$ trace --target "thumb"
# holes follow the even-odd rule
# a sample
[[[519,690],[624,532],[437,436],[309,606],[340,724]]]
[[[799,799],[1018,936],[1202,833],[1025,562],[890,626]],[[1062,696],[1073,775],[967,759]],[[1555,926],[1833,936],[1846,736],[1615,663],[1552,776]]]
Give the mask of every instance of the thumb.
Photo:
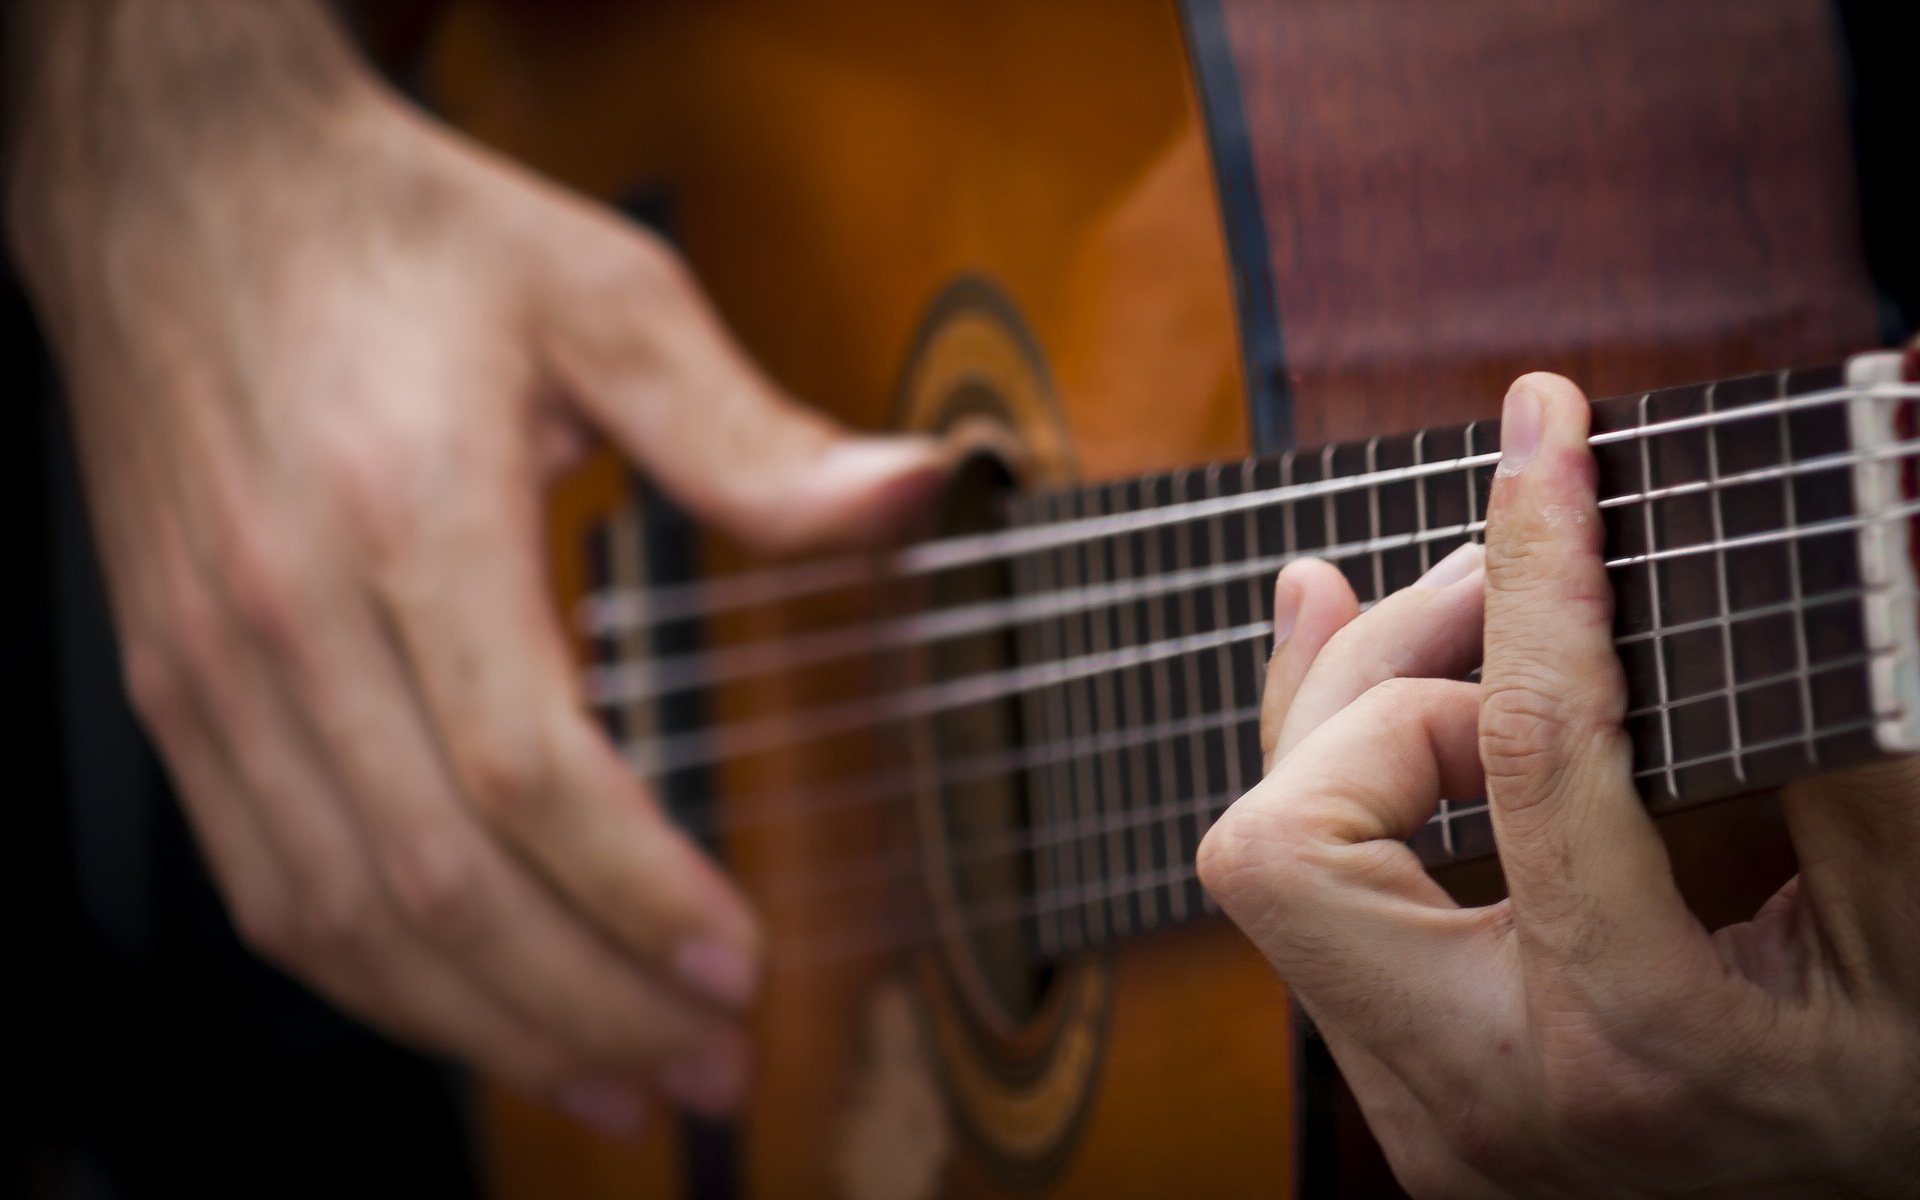
[[[618,244],[593,246],[591,266],[561,270],[540,312],[547,369],[580,411],[681,504],[722,531],[764,552],[786,552],[873,541],[887,536],[932,496],[950,460],[939,442],[922,436],[860,436],[784,394],[742,351],[716,316],[680,259],[654,238],[638,230],[620,227],[601,231]]]

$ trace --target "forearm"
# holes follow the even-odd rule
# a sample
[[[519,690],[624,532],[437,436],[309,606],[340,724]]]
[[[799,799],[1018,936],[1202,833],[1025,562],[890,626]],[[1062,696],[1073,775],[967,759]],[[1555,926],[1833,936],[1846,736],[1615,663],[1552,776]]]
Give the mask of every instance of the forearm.
[[[207,163],[294,161],[316,141],[330,137],[353,101],[377,87],[320,0],[20,0],[8,9],[6,146],[9,232],[22,258],[34,256],[28,237],[44,237],[59,225],[100,219],[103,199],[130,182],[184,177]]]

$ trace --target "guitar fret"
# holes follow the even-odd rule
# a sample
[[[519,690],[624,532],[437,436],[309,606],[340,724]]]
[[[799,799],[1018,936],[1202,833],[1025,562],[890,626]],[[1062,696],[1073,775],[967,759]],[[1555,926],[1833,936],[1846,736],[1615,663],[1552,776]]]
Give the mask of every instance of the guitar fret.
[[[1818,728],[1816,735],[1824,738],[1836,738],[1871,732],[1879,720],[1894,714],[1880,713],[1854,721]],[[1637,771],[1636,778],[1667,774],[1674,770],[1697,768],[1719,764],[1727,759],[1730,751],[1721,751],[1685,759],[1671,767],[1658,767]],[[1790,747],[1802,739],[1797,735],[1753,743],[1748,749],[1749,753]]]
[[[1475,531],[1469,533],[1467,541],[1484,541],[1484,531],[1475,527],[1481,526],[1481,508],[1477,483],[1472,470],[1463,473],[1468,529]],[[1442,843],[1449,857],[1462,852],[1456,831],[1454,805],[1442,804],[1445,815],[1442,827]],[[1463,452],[1468,458],[1482,453],[1478,437],[1481,421],[1467,423],[1462,433]]]
[[[1665,780],[1670,797],[1678,795],[1670,702],[1672,698],[1666,676],[1665,647],[1661,632],[1662,608],[1658,584],[1659,561],[1650,559],[1646,564],[1649,606],[1653,625],[1653,649],[1654,675],[1659,705]],[[1643,483],[1648,489],[1658,486],[1654,478],[1649,440],[1641,439],[1638,444]],[[1650,553],[1659,549],[1652,505],[1641,507],[1646,541]],[[1651,393],[1641,395],[1638,404],[1638,415],[1642,428],[1646,425]]]
[[[1180,814],[1171,802],[1181,794],[1173,738],[1155,740],[1152,747],[1156,761],[1157,800],[1167,813],[1161,825],[1162,865],[1170,869],[1164,895],[1171,920],[1184,920],[1189,908],[1187,886],[1174,880],[1170,868],[1184,857]],[[1171,668],[1167,658],[1157,658],[1148,668],[1152,680],[1155,709],[1164,721],[1175,720]],[[1150,640],[1158,643],[1168,638],[1166,612],[1173,599],[1169,596],[1145,601]],[[1145,570],[1150,577],[1163,572],[1162,533],[1158,530],[1143,533]],[[1154,481],[1151,503],[1157,506],[1174,502],[1170,479],[1162,477]]]
[[[1061,760],[1049,766],[1045,806],[1050,826],[1062,825],[1074,801],[1074,775],[1071,761]],[[1042,688],[1045,731],[1049,742],[1070,738],[1065,684]],[[1073,846],[1064,838],[1052,844],[1053,873],[1062,888],[1080,887],[1079,862]],[[1088,943],[1088,930],[1083,913],[1062,910],[1056,914],[1057,935],[1064,950],[1078,949]],[[1064,618],[1050,618],[1040,623],[1041,661],[1054,663],[1064,657]],[[1059,550],[1046,550],[1035,557],[1041,591],[1052,591],[1062,585]],[[1064,505],[1059,495],[1052,495],[1042,503],[1038,517],[1049,522],[1064,516]]]
[[[1231,736],[1232,752],[1241,757],[1248,777],[1256,781],[1264,777],[1264,765],[1259,749],[1258,725],[1256,721],[1251,742],[1247,738],[1244,724],[1234,726]],[[1235,697],[1257,708],[1264,693],[1265,670],[1272,646],[1257,643],[1246,648],[1251,660],[1248,664],[1250,685],[1244,697]],[[1273,581],[1257,576],[1249,576],[1247,602],[1251,619],[1265,622],[1271,628],[1274,616],[1272,608]],[[1243,562],[1261,558],[1262,550],[1256,511],[1249,509],[1243,527]],[[1267,467],[1250,460],[1243,466],[1242,491],[1256,491],[1268,485],[1264,475]]]
[[[1233,649],[1224,645],[1215,650],[1218,675],[1216,693],[1219,712],[1233,709]],[[1222,746],[1225,774],[1225,795],[1240,796],[1249,785],[1242,777],[1240,757],[1227,734],[1223,731]],[[1226,562],[1226,542],[1223,518],[1216,516],[1207,523],[1211,562],[1217,565]],[[1230,628],[1226,584],[1212,587],[1213,629]],[[1223,478],[1217,465],[1207,472],[1207,493],[1216,497],[1222,494]]]
[[[1095,828],[1105,803],[1095,762],[1084,757],[1070,760],[1070,774],[1073,781],[1072,812],[1083,828]],[[1077,738],[1097,735],[1093,701],[1095,678],[1087,674],[1067,686],[1068,736]],[[1074,839],[1078,852],[1080,878],[1093,884],[1111,878],[1105,858],[1105,846],[1101,837],[1081,835]],[[1083,541],[1065,549],[1062,586],[1069,590],[1085,586],[1090,546]],[[1067,657],[1076,659],[1089,653],[1090,622],[1084,610],[1065,620]],[[1096,899],[1089,899],[1082,911],[1089,941],[1096,944],[1109,940],[1110,928],[1106,907]],[[1091,497],[1084,490],[1067,492],[1070,519],[1086,518]]]
[[[1205,795],[1208,758],[1205,734],[1197,729],[1188,735],[1189,759],[1179,795]],[[1201,702],[1200,656],[1196,654],[1182,654],[1180,659],[1183,706],[1182,716],[1201,715],[1204,711]],[[1197,632],[1198,620],[1193,592],[1187,588],[1178,595],[1178,623],[1180,634]],[[1180,860],[1191,861],[1210,824],[1207,814],[1196,811],[1193,815],[1193,838],[1191,847],[1182,842]],[[1194,494],[1194,473],[1182,470],[1178,476],[1175,494],[1178,503],[1203,498]],[[1191,538],[1176,540],[1175,569],[1184,571],[1192,568]],[[1195,899],[1204,912],[1213,912],[1217,910],[1210,896],[1201,893]]]
[[[608,544],[608,566],[616,584],[638,590],[644,586],[646,573],[642,557],[644,536],[638,512],[632,502],[620,506],[607,526]],[[653,700],[634,697],[617,708],[624,737],[652,736],[658,732],[657,711]],[[619,632],[616,643],[617,653],[627,662],[649,661],[653,656],[646,628],[636,626]]]
[[[1301,554],[1297,504],[1286,504],[1284,508],[1283,531],[1285,553],[1290,560]],[[1296,455],[1290,449],[1281,458],[1281,480],[1283,488],[1294,485]]]
[[[1808,671],[1810,658],[1807,630],[1807,617],[1798,538],[1789,538],[1787,542],[1788,582],[1793,615],[1791,621],[1796,665],[1799,669],[1797,693],[1803,737],[1803,752],[1809,765],[1817,765],[1819,761],[1818,742],[1814,735],[1815,721],[1811,681]],[[1780,481],[1784,527],[1791,531],[1799,529],[1793,478],[1783,476]],[[1783,462],[1790,463],[1794,461],[1792,428],[1788,413],[1781,411],[1776,418]],[[1776,375],[1778,396],[1783,399],[1788,394],[1789,372],[1781,371]]]
[[[1388,591],[1385,576],[1383,552],[1379,547],[1381,531],[1379,483],[1373,481],[1366,489],[1366,499],[1369,517],[1369,537],[1375,547],[1370,555],[1373,577],[1372,599],[1384,598]],[[1380,439],[1376,436],[1368,438],[1365,448],[1365,469],[1371,477],[1378,473],[1378,452]]]
[[[1045,785],[1042,772],[1029,766],[1023,773],[1027,782],[1029,811],[1034,814],[1032,824],[1043,834],[1055,826],[1051,805],[1053,797]],[[1047,745],[1050,739],[1042,713],[1042,705],[1032,695],[1022,697],[1018,709],[1023,737],[1028,746]],[[1062,948],[1059,914],[1057,910],[1034,913],[1035,943],[1043,956],[1056,955]],[[1015,596],[1035,595],[1040,589],[1032,556],[1022,555],[1010,562],[1011,583]],[[1053,856],[1047,849],[1037,848],[1030,856],[1035,884],[1041,894],[1050,894],[1060,886],[1055,877]],[[1032,622],[1020,622],[1014,629],[1015,652],[1023,663],[1040,661],[1040,638]]]
[[[611,563],[611,541],[614,525],[614,518],[588,529],[585,543],[585,554],[588,577],[593,585],[599,587],[613,586],[616,574]],[[625,639],[604,630],[593,630],[590,637],[590,662],[597,667],[622,661],[622,649]],[[630,735],[624,724],[624,705],[607,705],[599,714],[600,723],[606,734],[618,744]]]
[[[1329,491],[1323,498],[1323,528],[1326,538],[1325,545],[1333,546],[1342,544],[1342,539],[1338,532],[1338,507],[1335,494]],[[1334,459],[1337,446],[1329,445],[1320,453],[1320,479],[1332,479],[1338,476]],[[1344,572],[1348,569],[1343,561],[1340,566]]]
[[[1154,796],[1147,764],[1147,747],[1140,739],[1130,739],[1125,751],[1126,806],[1150,813],[1160,798]],[[1122,672],[1114,683],[1120,694],[1123,728],[1138,728],[1146,723],[1140,669]],[[1151,822],[1142,820],[1132,822],[1132,856],[1144,871],[1155,869]],[[1121,647],[1139,644],[1135,605],[1125,601],[1115,608],[1116,640]],[[1147,929],[1160,925],[1165,899],[1158,890],[1146,889],[1136,897],[1140,920]],[[1128,581],[1135,579],[1132,535],[1121,535],[1114,540],[1115,578]],[[1138,483],[1124,481],[1114,487],[1114,509],[1124,511],[1140,506]]]
[[[1417,531],[1424,534],[1431,528],[1428,519],[1427,496],[1427,480],[1423,477],[1416,481],[1414,492],[1416,505],[1415,526]],[[1412,442],[1413,465],[1420,466],[1426,462],[1424,454],[1427,431],[1422,430],[1415,435]],[[1418,545],[1419,569],[1423,575],[1432,567],[1433,563],[1429,542],[1423,538]]]
[[[1439,800],[1434,820],[1440,829],[1441,843],[1444,853],[1450,857],[1456,853],[1453,828],[1454,804],[1451,799],[1443,797]],[[1428,479],[1423,477],[1417,481],[1414,488],[1415,506],[1415,530],[1423,534],[1430,529],[1428,502]],[[1422,430],[1415,434],[1411,443],[1411,457],[1414,466],[1425,465],[1428,431]],[[1429,542],[1423,538],[1419,544],[1418,569],[1423,576],[1435,562]],[[1468,491],[1470,497],[1473,490],[1470,485]]]
[[[1669,700],[1663,707],[1676,710],[1711,702],[1722,702],[1745,693],[1799,680],[1811,680],[1826,672],[1849,670],[1866,667],[1875,660],[1871,651],[1840,655],[1833,659],[1814,662],[1805,667],[1731,682],[1706,692],[1695,693]],[[1626,715],[1627,720],[1656,715],[1662,705],[1655,705],[1631,710]],[[1745,753],[1738,747],[1729,746],[1729,754],[1736,752]]]
[[[1122,784],[1118,748],[1098,753],[1099,809],[1103,816],[1112,808],[1124,812],[1130,805]],[[1089,680],[1095,715],[1095,727],[1100,733],[1115,728],[1119,705],[1114,672],[1103,672]],[[1127,840],[1122,829],[1115,828],[1106,836],[1103,857],[1106,877],[1125,876],[1133,870],[1128,854]],[[1115,580],[1109,539],[1096,539],[1087,546],[1089,583]],[[1091,633],[1091,651],[1102,654],[1112,649],[1110,612],[1104,609],[1089,609],[1085,617]],[[1108,919],[1115,936],[1123,935],[1133,927],[1133,907],[1129,896],[1115,896],[1110,899]],[[1090,506],[1096,514],[1110,511],[1111,487],[1089,494]]]
[[[1474,530],[1481,522],[1476,482],[1471,471],[1462,472],[1465,489],[1467,512],[1467,525],[1470,531],[1469,540],[1483,540],[1484,530]],[[1466,457],[1473,457],[1482,452],[1478,447],[1476,434],[1482,422],[1469,422],[1462,431]]]
[[[1745,756],[1741,748],[1742,736],[1733,648],[1732,610],[1725,551],[1717,548],[1712,554],[1721,621],[1719,628],[1732,766],[1736,780],[1745,783],[1747,776]],[[1712,537],[1716,548],[1727,542],[1720,484],[1719,457],[1719,427],[1709,425],[1706,430],[1707,478]],[[1710,414],[1715,411],[1716,386],[1709,384],[1705,390],[1704,401],[1706,411]]]

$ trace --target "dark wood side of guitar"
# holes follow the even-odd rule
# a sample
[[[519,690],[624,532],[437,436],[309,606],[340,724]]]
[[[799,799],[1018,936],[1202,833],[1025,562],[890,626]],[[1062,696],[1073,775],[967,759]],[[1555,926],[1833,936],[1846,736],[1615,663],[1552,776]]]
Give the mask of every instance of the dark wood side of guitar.
[[[1821,0],[1670,4],[1576,0],[1411,6],[1386,0],[1223,1],[1193,5],[1197,19],[1220,21],[1230,46],[1268,262],[1235,264],[1271,278],[1277,336],[1243,339],[1280,357],[1249,367],[1281,382],[1255,401],[1285,405],[1301,445],[1490,415],[1508,382],[1523,370],[1558,370],[1599,396],[1843,356],[1877,341],[1875,297],[1864,258],[1836,19]],[[1707,921],[1742,920],[1791,873],[1792,854],[1774,803],[1757,796],[1666,821],[1680,880]],[[1303,1027],[1296,1051],[1299,1194],[1357,1196],[1400,1194],[1321,1042]],[[1483,900],[1500,887],[1490,863],[1451,869],[1445,880],[1458,895]]]

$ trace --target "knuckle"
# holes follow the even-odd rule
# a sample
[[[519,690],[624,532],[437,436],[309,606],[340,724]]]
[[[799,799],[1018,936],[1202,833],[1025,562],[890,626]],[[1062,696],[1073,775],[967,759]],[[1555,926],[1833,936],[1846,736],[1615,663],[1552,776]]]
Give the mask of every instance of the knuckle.
[[[556,801],[558,770],[553,749],[545,738],[514,722],[502,721],[490,729],[476,729],[455,747],[453,755],[460,778],[476,807],[490,820],[511,830],[525,829],[542,819]]]
[[[1526,483],[1515,477],[1497,477],[1489,504],[1486,563],[1488,590],[1527,607],[1549,607],[1559,621],[1605,624],[1611,620],[1615,600],[1605,572],[1597,560],[1603,541],[1603,530],[1594,504],[1591,462],[1582,467],[1550,473],[1546,485]]]
[[[1196,868],[1202,887],[1230,912],[1246,909],[1248,900],[1255,897],[1263,908],[1285,908],[1305,873],[1305,865],[1292,848],[1305,844],[1305,837],[1290,835],[1289,829],[1297,823],[1286,816],[1285,806],[1276,806],[1258,793],[1267,790],[1264,785],[1229,808],[1204,836],[1196,854]]]
[[[590,356],[581,364],[598,372],[632,360],[636,355],[651,356],[661,348],[650,341],[651,323],[633,321],[635,312],[678,316],[690,311],[689,304],[699,305],[699,294],[690,269],[668,244],[643,230],[632,230],[584,264],[576,281],[575,294],[598,297],[600,302],[581,310],[573,348]]]
[[[691,271],[679,254],[663,239],[644,229],[634,230],[621,251],[608,258],[606,283],[618,294],[629,299],[638,297],[645,301],[672,302],[694,290],[695,285]]]
[[[369,550],[376,561],[396,561],[416,544],[417,517],[406,501],[405,481],[416,477],[420,465],[406,450],[403,439],[390,432],[367,429],[320,438],[318,447],[320,481],[350,534]]]
[[[284,965],[292,964],[299,958],[299,940],[291,912],[279,898],[243,890],[231,894],[228,899],[228,910],[236,933],[243,944],[263,959]]]
[[[1509,663],[1498,678],[1482,685],[1477,741],[1489,795],[1507,811],[1518,813],[1564,794],[1579,772],[1599,769],[1626,751],[1621,725],[1625,700],[1599,699],[1590,693],[1595,681],[1568,681],[1550,671],[1524,663]]]
[[[1527,508],[1521,483],[1514,477],[1495,475],[1488,501],[1485,566],[1489,588],[1497,592],[1524,593],[1542,587],[1546,575],[1539,569],[1539,560],[1550,543],[1543,525]]]
[[[1315,661],[1315,667],[1321,670],[1332,668],[1360,679],[1384,681],[1400,676],[1415,649],[1383,634],[1373,621],[1355,620],[1336,631],[1321,650]],[[1389,601],[1405,596],[1416,603],[1427,596],[1415,589],[1389,596]]]
[[[1258,857],[1246,830],[1248,819],[1241,810],[1246,802],[1243,798],[1242,802],[1230,807],[1202,838],[1196,853],[1196,871],[1203,888],[1224,906],[1229,904]]]
[[[1196,852],[1196,869],[1199,880],[1205,891],[1225,906],[1231,900],[1231,894],[1246,866],[1246,846],[1239,832],[1239,823],[1230,808],[1203,837]]]
[[[478,864],[471,855],[441,839],[421,838],[388,867],[394,903],[405,921],[435,944],[454,950],[465,950],[485,940],[491,928],[490,908]]]
[[[363,950],[378,925],[379,903],[372,889],[360,880],[328,880],[318,881],[301,900],[297,923],[298,935],[305,950],[331,960],[356,956]]]
[[[302,625],[300,610],[302,602],[301,590],[294,579],[294,571],[269,549],[260,530],[245,530],[228,538],[224,552],[226,599],[241,624],[267,645],[278,648],[296,644]]]
[[[123,647],[121,669],[123,686],[134,712],[152,729],[166,728],[172,721],[185,701],[185,690],[174,658],[153,639],[142,636],[129,639]]]
[[[1604,572],[1595,560],[1591,570],[1572,568],[1550,529],[1543,529],[1533,521],[1509,520],[1497,545],[1490,536],[1487,564],[1488,590],[1507,598],[1509,603],[1532,612],[1550,612],[1557,627],[1607,627],[1613,619],[1614,597]]]
[[[228,652],[226,624],[212,596],[196,582],[189,582],[183,567],[170,588],[162,621],[165,639],[176,669],[190,677],[212,682],[225,678]]]
[[[1547,775],[1559,764],[1569,731],[1562,705],[1547,673],[1520,666],[1507,670],[1505,679],[1483,687],[1479,723],[1479,747],[1490,787],[1499,782],[1532,781]]]
[[[1381,679],[1368,688],[1364,696],[1365,703],[1387,714],[1401,714],[1415,712],[1427,706],[1435,694],[1434,684],[1441,682],[1433,679],[1393,675]]]

